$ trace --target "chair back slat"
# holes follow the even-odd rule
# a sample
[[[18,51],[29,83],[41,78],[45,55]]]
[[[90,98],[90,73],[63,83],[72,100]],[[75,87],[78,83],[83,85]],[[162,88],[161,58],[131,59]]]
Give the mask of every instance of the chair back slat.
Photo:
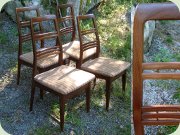
[[[40,33],[32,35],[34,36],[34,40],[41,40],[50,38],[54,38],[58,36],[57,34],[59,33],[56,32],[47,32],[43,33]]]
[[[83,48],[83,51],[88,50],[88,49],[98,47],[97,42],[98,41],[93,41],[86,43],[82,44]]]

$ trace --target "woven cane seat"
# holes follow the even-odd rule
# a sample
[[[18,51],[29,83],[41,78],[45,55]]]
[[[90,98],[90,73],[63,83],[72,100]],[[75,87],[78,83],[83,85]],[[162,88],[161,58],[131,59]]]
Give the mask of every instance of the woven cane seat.
[[[52,69],[46,72],[44,72],[40,74],[36,75],[34,79],[39,83],[57,92],[63,94],[67,94],[74,91],[88,83],[94,79],[95,79],[95,76],[92,74],[82,70],[77,69],[73,67],[65,66],[67,65],[62,65],[62,66]]]
[[[46,68],[52,65],[54,65],[58,63],[58,56],[56,53],[55,55],[51,55],[47,57],[40,59],[37,61],[37,67],[42,68]],[[27,62],[28,63],[32,64],[33,66],[33,52],[29,52],[29,53],[22,54],[20,57],[20,59]],[[63,60],[67,59],[68,57],[68,55],[64,53],[63,54]]]
[[[67,53],[70,57],[72,57],[76,59],[80,59],[80,42],[78,41],[73,41],[68,43],[63,45],[63,51]],[[93,48],[89,49],[83,52],[83,59],[85,59],[89,57],[90,56],[94,55],[96,52],[96,48]]]
[[[130,63],[118,60],[111,59],[109,58],[100,57],[92,60],[90,60],[84,63],[81,67],[81,69],[82,69],[89,72],[96,74],[98,74],[109,77],[113,77],[119,74],[127,69],[130,65]]]

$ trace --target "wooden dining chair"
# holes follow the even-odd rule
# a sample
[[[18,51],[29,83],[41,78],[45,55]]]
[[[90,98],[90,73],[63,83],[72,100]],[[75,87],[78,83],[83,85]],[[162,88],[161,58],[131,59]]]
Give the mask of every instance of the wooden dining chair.
[[[64,127],[64,121],[65,103],[70,99],[83,93],[84,91],[86,94],[86,106],[87,112],[89,112],[90,106],[90,91],[91,81],[95,79],[95,77],[93,74],[71,67],[65,65],[61,65],[63,64],[63,55],[62,46],[60,42],[58,24],[57,25],[57,20],[55,15],[47,15],[49,16],[33,18],[31,20],[31,28],[33,47],[34,58],[34,62],[33,66],[34,72],[33,72],[35,76],[33,80],[31,93],[30,104],[30,111],[32,111],[33,107],[33,103],[35,91],[35,86],[53,93],[59,96],[60,110],[60,123],[61,131],[63,131]],[[38,74],[37,70],[38,66],[38,62],[47,57],[51,57],[53,55],[58,55],[58,62],[59,66],[48,71]],[[35,33],[35,26],[34,24],[38,23],[42,23],[44,22],[50,22],[51,26],[54,26],[54,28],[47,32],[48,31],[43,31],[40,33]],[[35,44],[39,41],[44,40],[48,40],[48,39],[57,41],[55,46],[46,47],[39,49],[37,49],[38,44]]]
[[[109,107],[110,93],[112,89],[111,86],[112,86],[112,82],[121,76],[122,76],[122,90],[125,91],[126,79],[126,72],[130,65],[130,63],[128,62],[112,59],[111,58],[99,57],[100,53],[100,42],[99,38],[96,24],[95,20],[95,16],[92,14],[88,14],[90,15],[86,15],[78,16],[77,19],[78,28],[80,43],[80,67],[81,69],[89,72],[95,74],[96,78],[105,79],[106,83],[106,109],[107,111]],[[96,51],[96,52],[93,58],[92,59],[85,62],[83,60],[84,52],[95,47]],[[84,36],[89,37],[88,40],[85,38],[84,37]]]
[[[146,21],[153,20],[180,20],[180,13],[178,9],[175,4],[171,3],[156,3],[152,4],[141,4],[136,7],[136,11],[134,19],[133,38],[133,85],[132,83],[133,89],[132,88],[133,92],[133,119],[134,125],[135,135],[143,135],[144,133],[144,126],[147,125],[147,126],[154,125],[178,125],[180,122],[180,106],[179,104],[175,105],[167,105],[163,104],[159,105],[143,105],[143,81],[152,79],[154,80],[159,79],[163,80],[170,79],[180,80],[180,73],[178,72],[170,72],[171,69],[171,71],[180,70],[180,62],[155,62],[145,63],[143,58],[144,52],[144,25]],[[160,72],[151,72],[147,73],[143,71],[150,70],[156,71],[158,70]],[[169,68],[169,71],[165,70]]]
[[[58,20],[59,27],[60,29],[60,34],[62,38],[64,36],[66,39],[66,41],[62,39],[60,40],[65,41],[63,44],[63,51],[67,53],[69,56],[69,60],[71,60],[75,62],[76,63],[76,67],[79,68],[80,66],[80,44],[79,40],[76,40],[76,27],[75,20],[74,9],[72,4],[61,4],[63,5],[58,5],[56,11],[57,16]],[[90,48],[92,49],[87,50],[84,52],[83,61],[86,61],[92,57],[94,57],[94,56],[96,52],[95,48]],[[68,36],[70,37],[70,40],[67,40]]]
[[[34,17],[38,17],[40,16],[39,9],[37,6],[32,6],[34,7],[24,7],[16,8],[16,16],[18,29],[19,37],[19,42],[18,59],[18,63],[17,80],[17,84],[19,84],[21,67],[22,64],[25,65],[29,67],[33,67],[34,60],[33,59],[33,53],[32,51],[27,53],[26,54],[23,50],[23,42],[24,43],[28,41],[31,41],[31,34],[30,19]],[[43,72],[48,70],[52,68],[57,66],[58,64],[58,55],[56,55],[49,57],[45,58],[38,62],[37,67],[38,65],[38,70],[39,72]],[[42,28],[42,24],[37,22],[36,27],[39,30],[35,32],[38,33],[39,33],[43,30]],[[24,15],[27,12],[34,12],[34,16],[32,16],[29,18],[25,18]],[[43,48],[44,46],[44,40],[41,40],[40,43],[40,48]],[[64,62],[68,57],[68,55],[64,54],[63,57]],[[24,44],[24,45],[28,45],[33,46],[30,44]],[[23,31],[27,31],[26,33]],[[42,91],[41,92],[42,94]]]
[[[40,16],[39,9],[38,7],[19,7],[21,8],[16,8],[16,16],[19,39],[18,57],[18,61],[17,78],[17,84],[19,84],[20,76],[21,66],[22,64],[28,66],[28,67],[32,67],[33,66],[32,62],[33,60],[33,56],[32,52],[26,53],[23,51],[24,46],[23,48],[23,43],[28,42],[26,41],[31,41],[30,23],[30,22],[31,21],[24,18],[24,13],[27,12],[33,11],[35,12],[35,16],[34,17]],[[41,25],[39,24],[40,29],[41,29]],[[22,32],[25,31],[27,32]],[[28,56],[30,57],[27,57]]]

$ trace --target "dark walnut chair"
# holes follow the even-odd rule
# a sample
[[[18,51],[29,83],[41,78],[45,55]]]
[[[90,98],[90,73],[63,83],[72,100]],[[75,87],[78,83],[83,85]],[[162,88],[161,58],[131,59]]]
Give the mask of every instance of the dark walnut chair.
[[[106,82],[106,109],[107,111],[109,107],[110,93],[112,89],[111,86],[113,81],[122,76],[122,90],[125,91],[126,79],[126,70],[129,68],[130,64],[130,63],[123,61],[111,59],[112,58],[99,57],[100,49],[100,42],[99,38],[96,24],[95,20],[95,16],[91,14],[87,15],[78,16],[77,19],[78,28],[80,43],[80,67],[81,69],[89,72],[95,74],[96,78],[104,79]],[[84,52],[95,47],[96,51],[96,52],[93,58],[90,60],[83,63],[83,60]],[[86,38],[83,37],[86,36]]]
[[[161,3],[157,4],[153,3],[155,4],[141,4],[137,6],[134,21],[134,25],[133,30],[134,28],[133,37],[133,85],[132,83],[133,89],[133,118],[135,134],[138,135],[143,135],[144,133],[144,126],[146,125],[148,126],[153,125],[151,126],[158,125],[179,125],[180,121],[180,106],[179,104],[173,105],[160,104],[156,105],[143,105],[143,84],[144,80],[148,80],[152,79],[154,80],[158,79],[163,80],[169,79],[180,80],[180,73],[178,72],[173,72],[176,70],[180,70],[180,62],[153,62],[145,63],[143,58],[144,54],[144,25],[146,21],[153,20],[180,20],[180,14],[178,9],[176,5],[172,3]],[[143,71],[147,70],[160,71],[158,72],[152,72],[148,73]]]
[[[39,9],[39,8],[35,6],[33,7],[26,7],[16,8],[16,16],[18,29],[19,37],[19,41],[18,58],[18,63],[17,80],[17,84],[19,84],[20,77],[21,65],[25,65],[29,67],[33,67],[33,52],[27,52],[27,53],[23,51],[23,44],[24,43],[28,41],[31,41],[32,37],[31,39],[30,21],[31,18],[40,16]],[[37,62],[37,67],[39,72],[42,72],[50,69],[58,65],[58,55],[54,55],[50,57],[47,57],[38,61]],[[35,33],[40,33],[42,30],[42,24],[37,22],[36,27],[39,30]],[[40,42],[40,47],[44,48],[44,42],[42,39]],[[25,18],[25,14],[29,12],[31,12],[31,15],[34,15]],[[68,55],[63,55],[63,60],[65,61],[68,57]],[[30,44],[26,43],[24,46],[27,45],[33,46]]]
[[[30,102],[30,111],[32,111],[33,107],[33,103],[35,91],[35,87],[39,87],[39,88],[53,93],[58,96],[59,96],[60,112],[60,123],[61,131],[63,131],[64,127],[64,121],[65,103],[70,99],[74,97],[79,95],[84,92],[86,93],[86,106],[87,112],[89,112],[90,106],[90,90],[91,82],[96,78],[93,74],[71,67],[65,65],[61,65],[63,64],[63,56],[62,45],[60,44],[59,31],[56,16],[54,15],[49,15],[49,16],[33,18],[31,20],[31,29],[32,35],[33,49],[34,57],[33,72],[35,76],[33,79],[32,86]],[[58,62],[59,66],[48,71],[38,74],[38,61],[40,61],[45,58],[53,56],[54,55],[58,55]],[[50,22],[51,26],[54,26],[54,29],[51,28],[50,31],[44,31],[40,33],[35,33],[35,24],[38,23],[44,23],[46,22]],[[46,47],[39,49],[37,49],[38,44],[35,44],[39,41],[44,40],[48,40],[48,38],[51,42],[53,38],[56,42],[57,41],[55,46]]]
[[[58,5],[56,11],[57,16],[58,20],[58,22],[60,30],[60,36],[63,37],[63,36],[66,37],[66,41],[62,39],[60,40],[64,41],[63,46],[63,51],[67,53],[69,56],[69,60],[75,61],[77,69],[78,68],[80,68],[80,44],[79,40],[76,40],[76,27],[75,22],[74,9],[72,4],[61,4],[63,5]],[[96,53],[96,49],[94,48],[92,48],[85,51],[84,50],[83,61],[86,61],[91,58],[94,57],[95,53]],[[68,36],[70,40],[67,40],[67,38]]]

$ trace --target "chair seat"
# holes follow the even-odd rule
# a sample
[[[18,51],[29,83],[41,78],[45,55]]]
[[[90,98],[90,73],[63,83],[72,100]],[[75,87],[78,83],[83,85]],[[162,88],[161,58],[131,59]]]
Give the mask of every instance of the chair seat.
[[[80,59],[80,41],[74,41],[70,42],[66,44],[63,45],[63,51],[69,55],[71,57],[78,60]],[[94,55],[96,52],[96,48],[93,48],[89,49],[85,51],[84,51],[83,55],[83,59],[85,59],[89,57],[90,56]]]
[[[54,65],[58,63],[58,56],[56,53],[55,55],[51,55],[47,57],[40,59],[37,61],[37,67],[42,68],[46,68],[52,65]],[[29,52],[29,53],[22,54],[20,57],[20,59],[24,61],[33,65],[33,52]],[[67,59],[69,56],[67,54],[63,53],[63,60]]]
[[[57,92],[63,94],[67,94],[72,92],[78,89],[88,83],[94,79],[95,79],[95,76],[92,74],[82,70],[77,69],[73,67],[65,66],[67,65],[62,65],[46,72],[39,74],[34,77],[35,81]]]
[[[90,60],[88,61],[83,64],[82,63],[81,69],[95,74],[98,74],[109,77],[114,77],[127,69],[130,65],[130,63],[118,60],[111,59],[109,58],[100,57],[92,60]]]

